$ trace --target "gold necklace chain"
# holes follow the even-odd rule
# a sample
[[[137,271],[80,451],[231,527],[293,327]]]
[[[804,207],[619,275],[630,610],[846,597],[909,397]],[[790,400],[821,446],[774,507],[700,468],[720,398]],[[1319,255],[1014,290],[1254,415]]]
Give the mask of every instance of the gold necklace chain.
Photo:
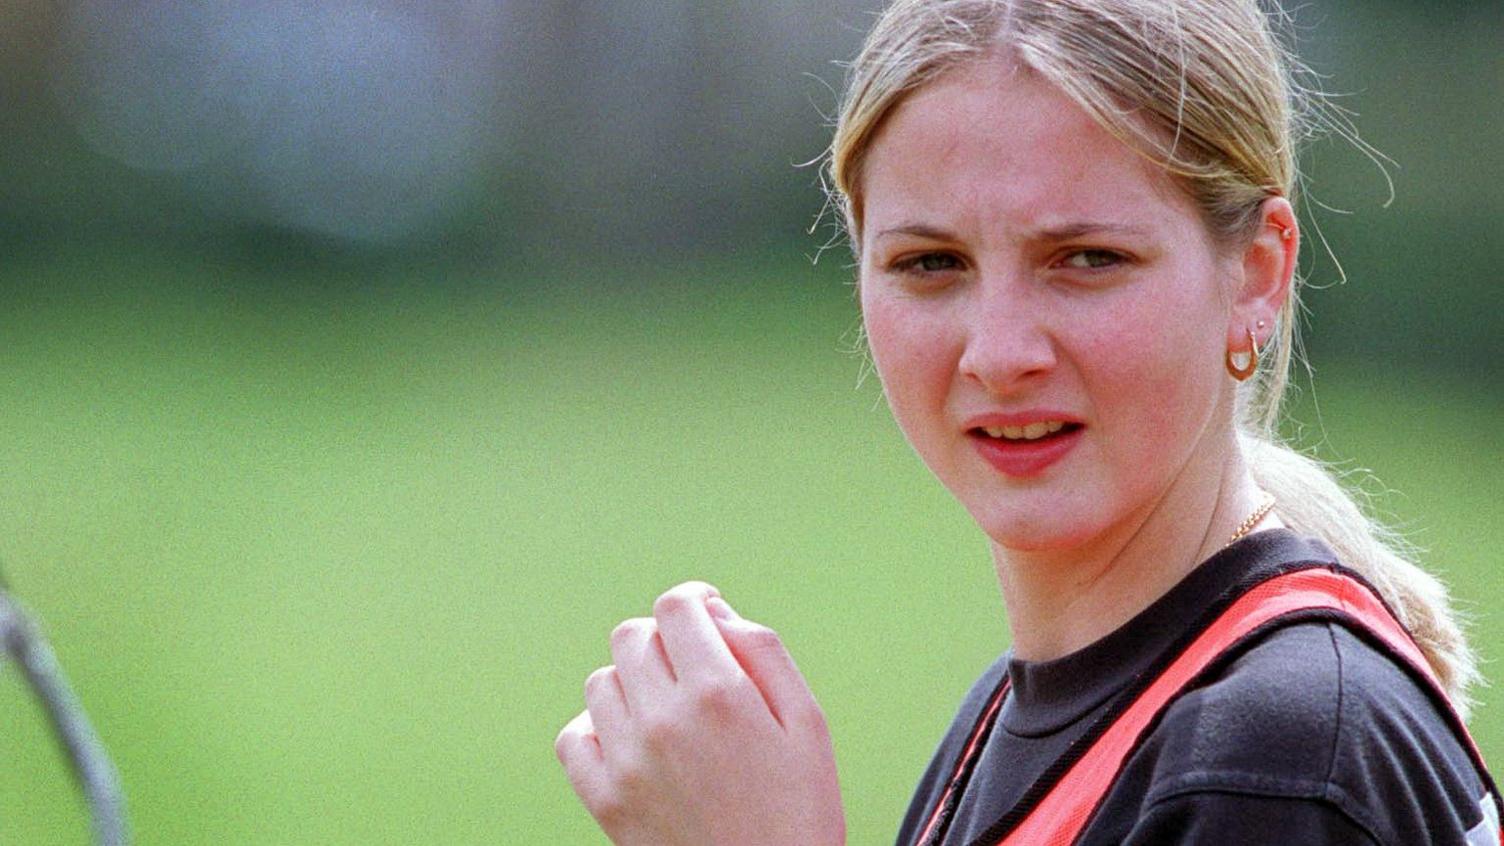
[[[1266,517],[1276,503],[1276,499],[1270,495],[1267,501],[1245,519],[1237,528],[1227,542],[1227,545],[1231,545],[1244,537],[1261,521]]]

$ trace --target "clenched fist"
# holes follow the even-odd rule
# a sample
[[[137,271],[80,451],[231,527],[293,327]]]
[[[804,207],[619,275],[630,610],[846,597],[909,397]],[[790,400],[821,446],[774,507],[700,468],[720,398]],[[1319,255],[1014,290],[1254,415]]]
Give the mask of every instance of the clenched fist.
[[[658,597],[652,618],[627,619],[610,635],[614,664],[591,673],[584,688],[587,708],[566,725],[556,740],[556,751],[579,798],[616,846],[776,846],[820,846],[845,843],[845,828],[832,747],[823,714],[776,632],[738,616],[710,585],[690,581]]]

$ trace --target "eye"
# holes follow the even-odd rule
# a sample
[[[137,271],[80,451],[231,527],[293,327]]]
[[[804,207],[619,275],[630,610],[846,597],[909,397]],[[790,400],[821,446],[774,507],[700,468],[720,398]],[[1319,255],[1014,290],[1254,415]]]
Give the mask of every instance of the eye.
[[[902,259],[894,264],[894,269],[903,272],[939,273],[947,271],[959,269],[961,265],[959,260],[956,256],[945,253],[927,253],[916,256]]]
[[[1123,254],[1111,250],[1099,249],[1087,249],[1076,251],[1070,254],[1061,262],[1063,266],[1074,269],[1093,270],[1111,267],[1124,263],[1127,259]]]

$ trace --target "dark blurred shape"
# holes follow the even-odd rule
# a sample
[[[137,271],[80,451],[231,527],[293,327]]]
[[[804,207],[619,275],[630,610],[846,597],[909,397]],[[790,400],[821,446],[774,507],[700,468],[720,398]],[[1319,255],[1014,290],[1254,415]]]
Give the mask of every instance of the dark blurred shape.
[[[820,153],[841,72],[833,63],[853,52],[875,1],[856,0],[822,3],[740,0],[728,4],[587,2],[418,4],[401,0],[278,0],[213,4],[176,0],[62,0],[56,5],[22,0],[13,27],[0,27],[0,56],[11,53],[11,73],[0,84],[22,106],[0,116],[12,149],[0,168],[0,221],[57,234],[95,230],[222,235],[247,227],[277,229],[380,247],[551,245],[563,231],[578,249],[651,253],[671,247],[797,238],[819,205],[815,172],[794,167]]]
[[[495,132],[493,46],[480,41],[496,29],[498,11],[440,14],[350,2],[206,4],[182,0],[69,0],[59,26],[53,90],[64,112],[93,150],[134,168],[182,173],[191,192],[222,220],[257,222],[376,244],[434,233],[474,196],[475,181]]]
[[[109,0],[77,0],[64,10],[54,68],[56,98],[84,139],[96,150],[135,168],[174,171],[191,170],[226,154],[247,135],[264,94],[252,87],[247,51],[235,51],[233,42],[222,31],[224,14],[204,5],[162,0],[126,3]]]

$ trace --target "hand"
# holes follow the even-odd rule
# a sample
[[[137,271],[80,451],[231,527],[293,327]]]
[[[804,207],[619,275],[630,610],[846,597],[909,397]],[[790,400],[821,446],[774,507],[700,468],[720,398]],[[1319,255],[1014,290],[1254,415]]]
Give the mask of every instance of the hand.
[[[593,672],[586,682],[586,708],[559,733],[555,749],[580,800],[617,846],[760,846],[819,846],[845,843],[845,828],[832,747],[825,720],[806,683],[775,631],[739,617],[710,585],[691,581],[666,592],[654,604],[654,618],[627,619],[610,636],[614,665]]]

